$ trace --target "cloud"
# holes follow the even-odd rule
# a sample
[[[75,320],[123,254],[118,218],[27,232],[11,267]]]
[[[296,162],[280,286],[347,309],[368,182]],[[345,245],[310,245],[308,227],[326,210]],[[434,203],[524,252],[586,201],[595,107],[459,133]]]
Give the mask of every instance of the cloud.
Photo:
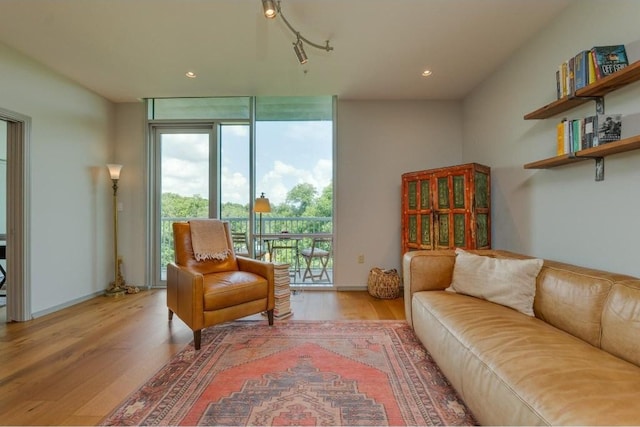
[[[263,162],[258,172],[263,175],[257,178],[256,187],[257,194],[264,192],[274,205],[285,202],[287,193],[296,185],[302,183],[309,183],[315,187],[319,194],[333,179],[333,163],[331,157],[331,145],[327,146],[327,140],[331,141],[331,125],[326,123],[292,122],[287,123],[277,122],[262,132],[257,154],[264,153],[257,158]],[[162,141],[162,191],[176,193],[187,197],[197,195],[207,198],[209,181],[209,147],[207,134],[164,134]],[[225,150],[224,157],[221,161],[221,182],[223,202],[246,204],[249,200],[249,179],[248,164],[241,164],[248,155],[248,147],[249,125],[224,125]]]
[[[271,170],[266,173],[261,180],[258,186],[258,192],[264,191],[269,197],[272,203],[277,204],[283,203],[286,199],[287,194],[294,186],[304,183],[309,183],[315,187],[319,195],[323,188],[330,184],[332,177],[332,162],[328,159],[320,159],[309,169],[303,169],[279,160],[275,161]]]
[[[248,203],[249,199],[249,182],[248,177],[246,177],[242,174],[238,172],[233,172],[223,166],[221,179],[222,197],[223,202],[238,203],[244,205]]]

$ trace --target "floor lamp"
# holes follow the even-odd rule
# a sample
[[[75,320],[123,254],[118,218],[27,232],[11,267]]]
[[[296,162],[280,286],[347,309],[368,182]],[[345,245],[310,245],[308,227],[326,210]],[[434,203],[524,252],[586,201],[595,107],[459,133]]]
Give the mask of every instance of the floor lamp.
[[[263,231],[262,222],[262,214],[271,212],[271,208],[270,204],[269,199],[264,196],[262,192],[260,197],[255,199],[254,208],[254,212],[259,213],[259,238],[258,253],[253,258],[261,258],[263,254],[262,253],[262,229]]]
[[[110,283],[105,293],[108,296],[121,296],[127,293],[135,293],[139,291],[138,287],[124,285],[126,284],[121,271],[121,263],[122,261],[118,254],[118,214],[117,197],[118,183],[122,166],[118,164],[106,164],[112,181],[113,197],[113,224],[114,260],[114,281]]]

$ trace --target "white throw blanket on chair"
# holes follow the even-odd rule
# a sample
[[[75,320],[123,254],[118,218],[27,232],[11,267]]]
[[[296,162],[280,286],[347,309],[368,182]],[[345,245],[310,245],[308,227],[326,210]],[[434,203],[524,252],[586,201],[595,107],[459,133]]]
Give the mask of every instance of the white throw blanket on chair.
[[[190,220],[190,230],[194,255],[197,261],[201,261],[210,259],[223,261],[228,258],[232,251],[228,244],[228,240],[226,235],[224,223],[216,219],[203,219],[201,220]]]

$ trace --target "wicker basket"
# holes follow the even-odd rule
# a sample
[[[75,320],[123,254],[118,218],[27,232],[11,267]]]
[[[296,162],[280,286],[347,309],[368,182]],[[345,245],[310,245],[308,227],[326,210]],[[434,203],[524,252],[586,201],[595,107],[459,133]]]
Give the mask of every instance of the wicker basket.
[[[396,269],[385,270],[375,267],[370,270],[368,281],[368,292],[374,297],[382,299],[394,299],[400,297],[400,279]]]

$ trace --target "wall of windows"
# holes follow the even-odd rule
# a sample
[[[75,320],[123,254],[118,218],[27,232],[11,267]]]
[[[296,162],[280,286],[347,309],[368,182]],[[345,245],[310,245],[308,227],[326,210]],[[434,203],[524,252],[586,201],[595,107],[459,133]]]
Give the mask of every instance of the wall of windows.
[[[147,99],[147,116],[150,127],[153,174],[151,194],[160,195],[153,204],[157,212],[154,231],[155,251],[155,283],[163,283],[166,263],[172,259],[171,222],[192,217],[219,217],[229,220],[234,231],[245,232],[254,246],[259,227],[253,212],[253,200],[262,193],[270,199],[272,212],[263,216],[262,232],[269,234],[285,232],[298,233],[333,233],[333,194],[334,98],[329,97],[246,97]],[[201,128],[210,129],[208,134]]]

